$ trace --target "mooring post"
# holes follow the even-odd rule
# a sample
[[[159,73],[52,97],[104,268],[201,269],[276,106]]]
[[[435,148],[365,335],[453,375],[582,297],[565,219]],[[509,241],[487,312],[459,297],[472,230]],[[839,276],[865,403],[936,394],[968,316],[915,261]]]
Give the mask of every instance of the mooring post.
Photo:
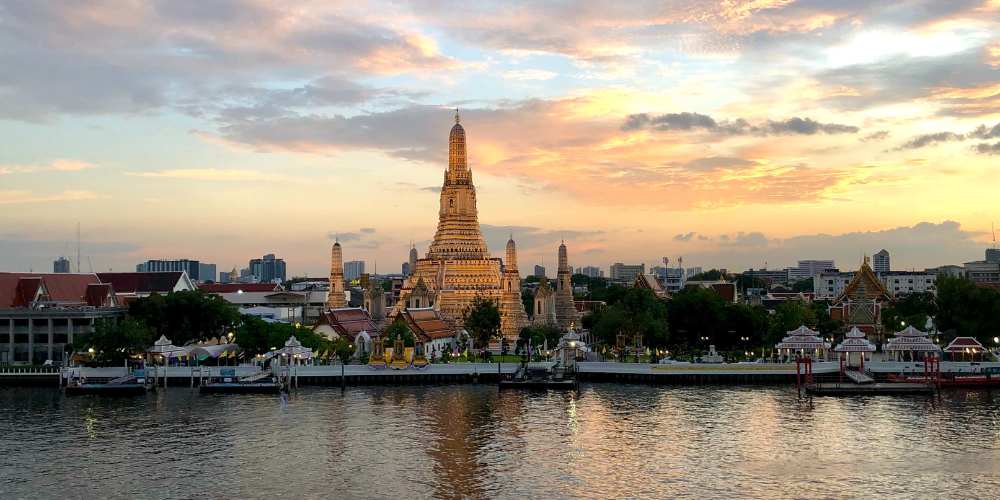
[[[345,365],[341,359],[342,372],[341,377],[341,382],[342,394],[345,392],[346,388],[345,369]]]

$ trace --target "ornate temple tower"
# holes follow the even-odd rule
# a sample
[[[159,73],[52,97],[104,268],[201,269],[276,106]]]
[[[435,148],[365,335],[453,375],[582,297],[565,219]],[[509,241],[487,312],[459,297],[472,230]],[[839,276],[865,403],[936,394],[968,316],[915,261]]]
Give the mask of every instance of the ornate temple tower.
[[[555,310],[555,293],[552,289],[546,276],[542,275],[539,284],[536,288],[534,298],[535,308],[532,324],[536,326],[557,326],[557,322]]]
[[[563,241],[559,247],[558,252],[558,256],[557,289],[555,293],[555,309],[556,321],[561,329],[567,329],[572,325],[579,325],[579,315],[575,307],[572,293],[571,274],[569,269],[567,249]]]
[[[386,319],[385,300],[385,292],[381,282],[374,276],[369,282],[369,287],[365,291],[363,299],[364,303],[364,309],[368,311],[374,322],[381,327]]]
[[[406,278],[412,277],[415,271],[416,266],[416,262],[418,258],[418,253],[414,245],[411,244],[411,249],[409,253],[409,267],[408,265],[409,272],[408,276],[403,278]]]
[[[504,270],[503,297],[501,303],[501,311],[505,320],[502,325],[502,333],[504,337],[510,340],[517,338],[522,327],[529,325],[527,314],[525,310],[520,291],[520,278],[517,265],[516,246],[511,234],[506,247],[506,258]]]
[[[348,307],[345,297],[345,292],[343,266],[342,249],[338,238],[335,242],[332,248],[331,259],[330,283],[327,304],[327,309],[340,309]]]
[[[446,321],[458,329],[462,328],[464,311],[478,294],[504,302],[505,286],[500,259],[490,257],[479,227],[476,194],[471,172],[468,167],[465,130],[460,124],[460,118],[456,109],[455,123],[449,134],[449,164],[444,176],[439,208],[439,223],[429,250],[423,259],[411,259],[410,288],[402,290],[402,297],[393,316],[410,301],[410,296],[416,288],[425,286],[432,295],[426,305],[421,299],[421,307],[433,307],[439,310]],[[520,317],[516,314],[504,314],[501,328],[506,336],[511,331],[514,339],[522,327],[527,325],[526,315]]]

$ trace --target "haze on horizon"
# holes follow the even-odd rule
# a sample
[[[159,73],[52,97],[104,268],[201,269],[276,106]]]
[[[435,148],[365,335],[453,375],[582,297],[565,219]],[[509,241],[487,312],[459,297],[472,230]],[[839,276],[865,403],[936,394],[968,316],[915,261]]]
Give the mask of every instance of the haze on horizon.
[[[573,267],[621,262],[659,265],[662,256],[684,257],[684,267],[783,268],[800,259],[835,259],[842,269],[856,268],[862,254],[889,249],[896,270],[981,260],[1000,208],[1000,0],[835,1],[769,0],[710,2],[669,1],[487,2],[369,2],[170,0],[144,2],[1,0],[0,19],[0,271],[48,271],[60,253],[75,254],[75,226],[82,225],[84,266],[89,255],[94,270],[128,270],[150,258],[192,258],[228,269],[270,252],[286,260],[289,275],[326,276],[332,239],[339,234],[346,260],[362,260],[384,272],[398,272],[412,240],[425,252],[437,222],[437,204],[455,107],[461,108],[486,242],[498,257],[509,232],[517,239],[523,275],[535,264],[555,265],[558,240],[565,238]]]

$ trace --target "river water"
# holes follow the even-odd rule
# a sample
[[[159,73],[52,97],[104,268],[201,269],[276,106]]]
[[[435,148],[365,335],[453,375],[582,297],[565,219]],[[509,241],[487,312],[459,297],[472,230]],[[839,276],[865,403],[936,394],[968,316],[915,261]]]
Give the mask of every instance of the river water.
[[[343,397],[339,389],[304,388],[283,400],[276,396],[204,396],[180,387],[138,398],[65,397],[56,389],[0,388],[0,498],[274,498],[602,498],[1000,498],[1000,394],[983,391],[944,391],[941,397],[798,398],[795,387],[657,387],[584,383],[578,393],[499,392],[492,386],[397,387],[350,388]]]

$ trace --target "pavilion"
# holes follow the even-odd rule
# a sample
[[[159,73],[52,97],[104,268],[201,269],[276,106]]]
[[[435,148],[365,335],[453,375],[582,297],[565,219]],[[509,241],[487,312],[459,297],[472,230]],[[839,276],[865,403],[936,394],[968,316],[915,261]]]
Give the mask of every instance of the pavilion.
[[[918,353],[925,357],[929,354],[941,352],[941,348],[930,339],[927,333],[918,330],[911,325],[905,329],[895,333],[888,343],[883,346],[883,350],[890,353],[892,360],[897,361],[902,361],[905,352],[910,352],[910,359],[916,362]]]
[[[831,344],[823,341],[821,334],[803,325],[795,330],[787,332],[788,336],[782,339],[782,342],[774,346],[778,349],[779,355],[783,354],[791,358],[794,353],[804,357],[808,357],[819,360],[822,356],[823,360],[828,360],[828,355]]]
[[[276,358],[285,360],[283,364],[288,365],[297,364],[295,365],[304,364],[304,361],[313,359],[314,354],[312,349],[303,346],[293,334],[285,343],[284,347],[273,352]]]
[[[944,351],[950,353],[952,357],[952,361],[955,361],[956,354],[960,355],[963,361],[969,358],[969,361],[975,361],[976,355],[979,355],[981,361],[983,354],[988,351],[978,340],[973,337],[957,337],[943,349]]]
[[[860,363],[863,368],[866,357],[869,362],[871,355],[876,349],[875,345],[867,339],[866,334],[854,326],[846,335],[843,342],[833,349],[834,352],[847,355],[847,364],[850,365],[852,360],[852,354],[857,353],[860,355]]]

